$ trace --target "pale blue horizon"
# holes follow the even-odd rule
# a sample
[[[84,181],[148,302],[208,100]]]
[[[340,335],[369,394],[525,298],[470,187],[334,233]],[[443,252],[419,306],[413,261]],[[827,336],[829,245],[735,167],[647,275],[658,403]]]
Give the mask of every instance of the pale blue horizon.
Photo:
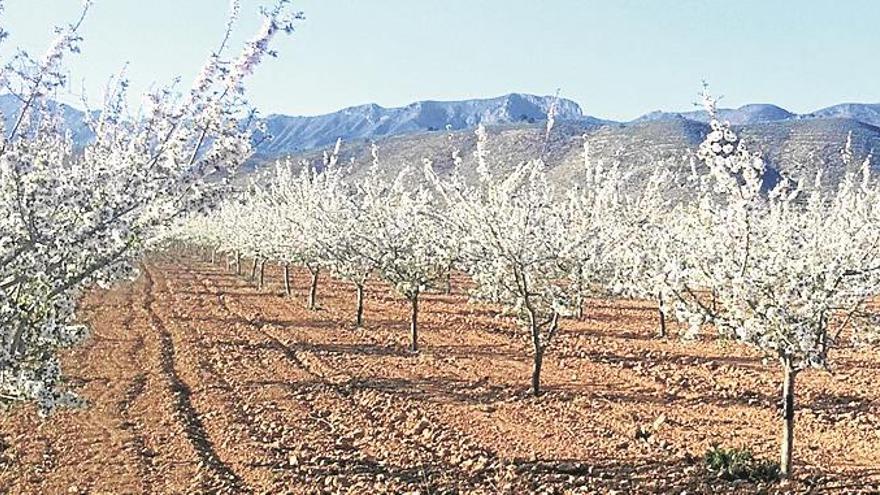
[[[317,115],[368,102],[392,108],[419,100],[451,100],[493,97],[512,92],[552,94],[560,87],[562,96],[577,101],[588,115],[625,121],[654,110],[689,111],[704,78],[716,93],[723,95],[722,106],[735,107],[749,103],[772,103],[800,114],[842,102],[880,102],[880,70],[876,61],[880,22],[880,1],[854,0],[845,4],[828,0],[763,2],[757,1],[682,0],[674,2],[560,0],[540,3],[523,0],[420,2],[409,0],[385,0],[381,2],[298,0],[292,5],[307,15],[295,34],[276,43],[280,58],[268,61],[248,83],[250,100],[265,114]],[[194,76],[222,32],[228,2],[224,0],[98,0],[84,26],[83,54],[71,57],[69,67],[73,88],[85,87],[90,100],[96,101],[108,78],[126,64],[134,94],[179,75],[186,81]],[[8,54],[17,45],[39,56],[52,38],[52,26],[66,23],[76,15],[79,0],[7,0],[0,21],[11,34],[0,51]],[[242,18],[234,41],[241,43],[258,27],[258,1],[242,0]]]

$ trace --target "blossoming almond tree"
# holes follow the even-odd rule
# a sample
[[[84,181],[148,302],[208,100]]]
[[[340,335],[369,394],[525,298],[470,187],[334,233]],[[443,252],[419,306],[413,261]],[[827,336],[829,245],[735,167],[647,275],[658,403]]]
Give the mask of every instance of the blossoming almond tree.
[[[781,474],[788,477],[792,472],[796,376],[809,367],[828,367],[829,350],[840,343],[845,328],[855,337],[868,329],[862,308],[869,297],[876,295],[880,281],[880,187],[865,161],[859,177],[850,172],[835,189],[823,189],[820,172],[810,192],[784,179],[771,188],[765,182],[766,165],[763,159],[746,148],[728,123],[717,120],[714,100],[706,94],[705,102],[711,118],[711,131],[699,148],[699,156],[709,169],[705,176],[714,187],[703,189],[695,219],[687,219],[688,227],[676,230],[686,240],[694,240],[700,248],[683,251],[670,259],[668,283],[676,298],[675,309],[679,317],[690,322],[693,334],[710,322],[720,333],[750,344],[778,360],[782,370],[783,417],[780,463]],[[718,305],[711,305],[697,293],[702,290],[717,293]]]
[[[517,312],[520,322],[528,329],[533,349],[533,366],[531,388],[534,395],[540,395],[540,376],[544,352],[559,328],[560,317],[570,312],[571,300],[559,261],[562,254],[578,243],[566,237],[563,219],[554,208],[553,188],[545,175],[543,162],[534,161],[521,164],[508,176],[495,179],[487,167],[484,149],[480,146],[477,151],[479,180],[476,186],[467,186],[461,178],[454,176],[442,181],[428,166],[427,173],[446,200],[448,211],[447,216],[463,240],[459,253],[463,268],[477,284],[471,295],[478,299],[499,303]],[[481,127],[478,131],[478,143],[485,132]]]
[[[60,389],[60,372],[56,352],[83,339],[85,328],[75,324],[75,300],[81,289],[88,284],[105,284],[132,273],[135,258],[156,233],[188,212],[209,208],[227,188],[229,174],[250,154],[250,131],[243,82],[266,55],[273,55],[269,45],[278,33],[291,32],[298,15],[287,10],[287,0],[281,0],[273,9],[263,11],[265,21],[258,35],[234,58],[226,59],[228,40],[239,7],[236,1],[220,45],[208,60],[197,80],[181,99],[170,86],[150,94],[139,118],[130,118],[126,108],[126,82],[122,78],[107,95],[101,112],[90,123],[96,137],[81,150],[74,147],[47,97],[66,84],[63,68],[64,55],[78,51],[81,23],[91,5],[87,2],[79,19],[60,31],[44,56],[36,60],[21,52],[2,70],[5,87],[21,101],[12,127],[4,132],[0,144],[0,395],[3,401],[36,401],[44,412],[57,405],[75,402],[74,396]]]
[[[584,317],[584,297],[608,294],[614,266],[610,260],[622,240],[631,235],[632,226],[625,227],[621,220],[627,192],[623,190],[624,175],[620,169],[619,163],[606,164],[603,160],[593,160],[589,152],[588,143],[584,135],[583,168],[583,183],[571,185],[562,198],[555,201],[553,207],[564,229],[555,234],[573,240],[564,251],[556,252],[557,262],[569,284],[567,290],[571,296],[575,316],[580,319]]]
[[[605,281],[607,290],[612,294],[657,301],[658,317],[658,337],[667,337],[667,317],[670,313],[672,300],[666,281],[668,274],[668,260],[681,252],[698,248],[692,238],[683,243],[681,236],[673,235],[672,230],[687,225],[687,220],[693,218],[688,198],[677,197],[679,191],[685,190],[691,193],[696,181],[696,175],[691,173],[683,184],[674,184],[676,175],[671,172],[674,163],[658,161],[651,165],[652,169],[636,191],[621,196],[613,213],[606,238],[614,244],[604,261],[609,272]]]
[[[410,303],[410,350],[418,352],[419,308],[420,296],[427,290],[437,286],[445,277],[450,258],[452,254],[442,242],[441,225],[437,220],[436,199],[429,189],[419,182],[422,176],[410,167],[405,167],[386,188],[374,188],[376,192],[385,189],[384,194],[370,194],[365,196],[365,207],[370,213],[366,218],[365,232],[370,236],[361,238],[370,246],[366,252],[378,257],[374,260],[379,275]]]
[[[328,233],[324,247],[327,266],[333,275],[354,284],[356,292],[355,325],[359,327],[363,326],[364,308],[364,293],[367,280],[379,267],[382,257],[378,251],[379,245],[373,241],[374,232],[370,229],[376,225],[369,220],[375,209],[379,207],[390,186],[380,173],[377,147],[372,145],[373,163],[365,178],[349,189],[336,188],[333,195],[327,198],[321,216]]]
[[[339,144],[330,159],[325,161],[325,169],[320,171],[309,163],[301,163],[300,171],[296,172],[288,165],[279,168],[269,193],[279,213],[274,217],[290,227],[282,232],[280,251],[289,250],[292,259],[304,265],[310,273],[311,279],[308,301],[308,309],[317,310],[317,291],[320,273],[327,264],[326,246],[330,244],[329,221],[333,220],[332,211],[340,206],[339,202],[341,173],[335,162]]]

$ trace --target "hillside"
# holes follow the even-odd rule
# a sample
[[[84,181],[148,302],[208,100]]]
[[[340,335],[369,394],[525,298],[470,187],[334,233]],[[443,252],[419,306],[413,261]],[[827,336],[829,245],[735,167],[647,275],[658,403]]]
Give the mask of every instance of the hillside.
[[[502,171],[524,160],[542,157],[551,170],[551,175],[561,184],[577,183],[581,176],[585,139],[593,158],[619,162],[633,177],[633,187],[638,187],[640,178],[646,177],[651,168],[661,162],[667,162],[683,177],[689,170],[688,153],[699,145],[708,129],[706,124],[685,118],[679,119],[642,121],[636,123],[595,125],[582,122],[564,122],[554,128],[543,157],[544,126],[537,124],[520,124],[489,127],[490,165]],[[875,150],[880,150],[880,129],[853,119],[836,118],[832,119],[801,119],[736,126],[750,148],[762,152],[769,163],[771,178],[780,172],[796,179],[802,177],[811,185],[819,164],[824,162],[841,168],[826,176],[829,185],[843,173],[840,153],[850,132],[853,137],[853,150],[859,162]],[[433,161],[436,171],[442,174],[452,168],[452,150],[459,149],[465,175],[475,167],[474,151],[477,141],[471,129],[452,132],[425,132],[376,140],[383,169],[391,176],[408,164],[419,165],[425,157]],[[369,140],[343,142],[339,161],[347,166],[352,181],[364,173],[371,161]],[[293,154],[286,157],[294,162],[305,160],[320,164],[324,150]],[[265,158],[252,162],[243,173],[248,174],[256,170],[268,173]]]

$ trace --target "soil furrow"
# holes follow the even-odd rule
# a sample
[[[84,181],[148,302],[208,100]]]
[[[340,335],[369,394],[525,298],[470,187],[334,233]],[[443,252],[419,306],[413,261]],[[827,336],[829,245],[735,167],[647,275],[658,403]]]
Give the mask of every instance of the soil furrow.
[[[241,493],[247,491],[240,477],[219,458],[205,430],[203,419],[192,404],[190,387],[180,377],[175,367],[175,346],[171,335],[154,309],[155,302],[153,277],[149,267],[144,272],[146,282],[143,306],[149,316],[150,324],[160,339],[160,350],[161,354],[160,365],[175,401],[174,406],[178,414],[177,419],[182,422],[188,439],[199,457],[201,464],[209,473],[201,482],[203,490],[216,493]]]

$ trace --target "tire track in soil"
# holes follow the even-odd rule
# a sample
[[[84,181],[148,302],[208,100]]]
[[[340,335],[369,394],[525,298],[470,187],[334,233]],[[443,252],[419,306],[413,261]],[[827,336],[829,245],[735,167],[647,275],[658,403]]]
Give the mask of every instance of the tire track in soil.
[[[200,460],[201,466],[208,470],[208,476],[199,480],[203,490],[212,493],[244,493],[248,492],[241,478],[219,458],[205,430],[203,420],[191,402],[191,389],[180,377],[175,367],[175,347],[171,335],[154,309],[155,299],[154,290],[154,280],[149,268],[145,266],[144,273],[145,282],[143,308],[147,313],[150,325],[158,336],[160,344],[160,365],[173,399],[177,418],[181,422],[188,439]]]
[[[428,490],[456,489],[464,486],[498,489],[494,482],[499,476],[503,463],[495,454],[477,445],[456,431],[447,428],[420,406],[411,401],[404,401],[400,396],[374,387],[343,371],[336,369],[310,350],[297,349],[283,343],[272,331],[275,326],[258,318],[248,318],[243,310],[233,308],[225,294],[217,287],[208,273],[196,272],[189,266],[181,265],[193,279],[198,280],[206,291],[216,297],[217,303],[234,320],[259,333],[271,342],[274,347],[287,356],[290,362],[318,380],[320,385],[312,389],[331,404],[327,409],[339,411],[358,411],[362,421],[379,431],[374,434],[404,447],[417,458],[418,472],[411,472],[401,480]],[[343,432],[343,438],[360,433],[345,422],[331,426],[337,436]],[[452,465],[437,450],[438,446],[455,451],[446,455],[456,456],[464,467]],[[408,429],[403,424],[415,425]]]
[[[149,449],[140,427],[131,414],[131,409],[136,400],[143,395],[147,385],[147,379],[145,373],[137,373],[125,391],[123,397],[116,404],[118,413],[121,418],[120,428],[131,436],[127,450],[134,459],[142,486],[143,493],[154,493],[152,480],[154,479],[156,470],[153,460],[154,453]],[[123,329],[127,332],[133,327],[135,316],[133,310],[135,305],[130,286],[125,290],[124,307],[129,308],[126,312],[122,322]],[[128,350],[129,359],[132,363],[144,362],[144,340],[142,335],[137,335],[134,342]]]
[[[91,332],[85,344],[63,357],[64,369],[68,372],[72,386],[88,404],[82,409],[59,409],[47,418],[29,422],[27,412],[20,410],[11,412],[20,452],[28,452],[28,456],[17,463],[15,470],[19,475],[0,486],[0,493],[155,493],[161,491],[156,485],[158,466],[163,456],[157,456],[159,442],[155,441],[155,426],[170,418],[170,414],[155,414],[154,404],[168,404],[161,395],[158,402],[150,378],[158,363],[150,358],[144,333],[149,331],[135,299],[137,285],[124,284],[116,289],[88,294],[79,307],[80,318],[90,326]],[[178,471],[174,465],[165,475],[171,480]]]
[[[281,423],[279,415],[249,400],[245,393],[246,388],[236,377],[234,372],[244,367],[244,363],[250,356],[243,353],[235,355],[221,352],[216,344],[207,342],[207,339],[215,339],[236,334],[225,328],[210,328],[207,332],[198,324],[187,324],[197,349],[198,366],[216,383],[201,386],[203,390],[209,389],[215,394],[219,394],[224,397],[217,402],[231,409],[233,420],[223,431],[228,433],[240,425],[247,429],[248,439],[238,439],[237,446],[246,444],[251,451],[243,456],[239,454],[238,458],[248,459],[244,464],[253,469],[276,469],[281,465],[283,451],[280,447],[281,437],[277,427]],[[170,283],[165,274],[170,273],[167,269],[162,271],[162,286],[175,302],[168,306],[174,321],[184,323],[188,320],[186,314],[206,314],[203,300],[187,296],[180,297],[186,290],[180,291],[175,283],[183,279],[178,275]],[[275,482],[276,488],[280,487],[295,481],[288,479]],[[225,447],[227,443],[225,439],[221,447]],[[257,480],[253,485],[261,484]]]
[[[310,437],[306,449],[289,448],[296,465],[291,467],[301,475],[312,476],[310,494],[316,486],[328,486],[332,489],[344,489],[346,484],[340,484],[338,478],[347,476],[353,478],[352,483],[346,483],[354,490],[369,488],[364,482],[372,474],[388,475],[391,479],[381,486],[382,490],[398,491],[408,484],[419,480],[422,474],[416,470],[395,469],[373,459],[348,442],[340,441],[353,431],[346,422],[338,420],[331,412],[339,406],[319,407],[309,395],[326,388],[321,374],[299,360],[295,353],[273,336],[238,315],[227,306],[221,304],[217,307],[232,318],[232,322],[270,341],[271,348],[278,351],[286,359],[281,362],[288,365],[292,362],[297,370],[311,381],[303,387],[287,386],[287,400],[292,398],[308,409],[308,416],[298,419],[299,424],[305,419],[310,423],[304,433]],[[290,418],[281,418],[282,423],[295,424]],[[324,432],[323,436],[314,437],[316,431]],[[263,419],[263,424],[277,424]],[[309,455],[314,452],[320,452],[318,456]],[[199,277],[188,277],[196,282]],[[201,283],[205,289],[207,284]],[[301,455],[305,449],[306,455]]]

